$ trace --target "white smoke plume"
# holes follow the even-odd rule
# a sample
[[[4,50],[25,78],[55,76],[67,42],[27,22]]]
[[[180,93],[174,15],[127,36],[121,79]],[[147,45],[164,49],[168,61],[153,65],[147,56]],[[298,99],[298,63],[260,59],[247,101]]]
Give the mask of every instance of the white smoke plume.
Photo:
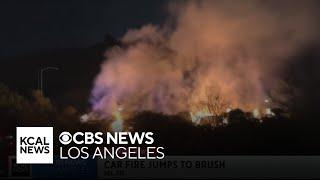
[[[169,13],[168,22],[161,26],[148,24],[138,29],[129,30],[121,39],[123,46],[113,48],[106,52],[106,59],[95,81],[91,101],[94,111],[100,111],[110,115],[119,105],[131,111],[138,111],[149,110],[171,114],[183,111],[189,111],[194,107],[208,100],[209,94],[222,99],[229,107],[247,109],[260,106],[266,96],[266,92],[276,86],[279,79],[278,73],[290,57],[306,45],[318,39],[317,34],[319,32],[317,10],[314,1],[189,1],[191,2],[168,4]]]

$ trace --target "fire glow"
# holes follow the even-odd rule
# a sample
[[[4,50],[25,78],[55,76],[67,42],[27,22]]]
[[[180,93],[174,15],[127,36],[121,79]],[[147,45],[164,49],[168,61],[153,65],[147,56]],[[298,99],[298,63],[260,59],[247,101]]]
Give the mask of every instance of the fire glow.
[[[96,79],[91,98],[92,110],[114,118],[113,129],[121,130],[124,118],[122,116],[123,111],[132,112],[150,111],[168,114],[176,114],[180,112],[190,112],[192,121],[197,122],[199,117],[217,115],[237,108],[251,112],[257,118],[264,114],[272,116],[271,103],[265,101],[267,94],[279,85],[279,72],[286,63],[286,59],[295,53],[303,45],[313,40],[315,35],[313,26],[317,20],[313,15],[312,5],[269,7],[266,2],[258,1],[233,2],[225,1],[191,1],[186,3],[169,5],[170,13],[169,21],[162,26],[146,25],[138,29],[129,30],[121,39],[122,46],[114,47],[106,52],[106,58]],[[118,109],[121,103],[121,110]]]

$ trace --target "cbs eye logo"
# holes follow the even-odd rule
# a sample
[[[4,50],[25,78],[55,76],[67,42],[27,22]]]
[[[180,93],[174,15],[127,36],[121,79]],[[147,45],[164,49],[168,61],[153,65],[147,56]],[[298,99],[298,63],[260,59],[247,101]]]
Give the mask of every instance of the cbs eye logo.
[[[72,140],[72,135],[68,132],[62,132],[59,137],[59,139],[60,143],[64,145],[68,145]]]

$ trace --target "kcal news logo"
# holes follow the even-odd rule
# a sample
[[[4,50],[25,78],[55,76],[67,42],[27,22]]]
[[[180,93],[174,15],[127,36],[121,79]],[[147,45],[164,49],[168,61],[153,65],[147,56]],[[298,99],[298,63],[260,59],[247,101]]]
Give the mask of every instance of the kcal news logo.
[[[17,135],[16,150],[17,160],[16,164],[52,164],[53,162],[53,127],[17,127],[16,130]]]

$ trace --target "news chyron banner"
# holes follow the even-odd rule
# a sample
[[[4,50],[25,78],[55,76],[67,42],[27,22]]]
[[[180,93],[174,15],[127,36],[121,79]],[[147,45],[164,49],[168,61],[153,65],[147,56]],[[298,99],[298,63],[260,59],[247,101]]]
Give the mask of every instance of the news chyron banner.
[[[11,156],[9,162],[9,177],[22,177],[43,178],[47,177],[62,178],[70,177],[87,178],[95,177],[100,179],[117,178],[240,178],[255,178],[262,177],[267,178],[284,177],[291,178],[302,177],[306,175],[310,177],[317,177],[320,175],[317,169],[320,165],[320,157],[316,156],[205,156],[165,156],[165,147],[157,146],[153,146],[156,140],[153,132],[116,132],[112,133],[94,132],[61,132],[55,142],[53,136],[53,127],[17,127],[17,143],[16,156]],[[307,169],[302,169],[305,167],[310,167]]]

